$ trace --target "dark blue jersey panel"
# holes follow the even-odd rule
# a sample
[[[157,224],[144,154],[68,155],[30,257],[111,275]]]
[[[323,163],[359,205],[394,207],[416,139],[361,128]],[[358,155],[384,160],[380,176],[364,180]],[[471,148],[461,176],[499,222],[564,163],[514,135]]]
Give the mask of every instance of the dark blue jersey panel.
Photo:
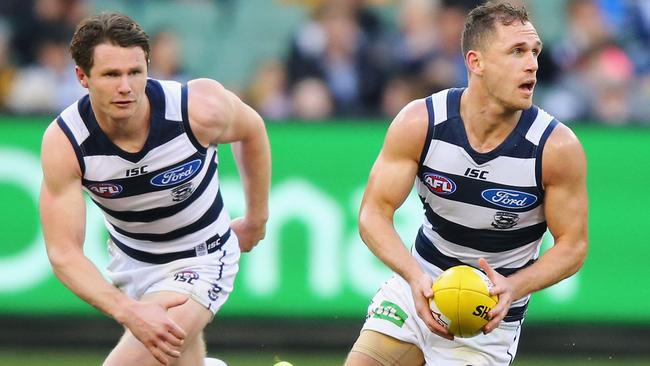
[[[213,162],[210,164],[209,169],[206,173],[206,177],[202,180],[198,187],[183,187],[186,183],[179,184],[179,189],[194,190],[186,194],[191,194],[188,198],[183,200],[178,203],[171,206],[161,207],[146,210],[136,211],[117,211],[111,210],[94,200],[95,204],[112,217],[122,221],[137,222],[151,222],[174,215],[181,211],[187,207],[200,197],[213,180],[216,172],[217,164]],[[177,194],[173,190],[170,194]],[[184,193],[180,192],[179,195]]]
[[[514,249],[521,247],[541,239],[547,228],[546,222],[543,222],[523,228],[514,230],[506,230],[502,231],[483,229],[473,229],[447,220],[433,212],[429,206],[425,204],[425,214],[434,231],[438,233],[443,239],[458,245],[486,252],[496,253]]]
[[[147,233],[131,233],[112,225],[116,232],[136,240],[151,241],[169,241],[178,239],[184,236],[200,230],[213,224],[216,222],[223,208],[223,200],[220,191],[219,191],[209,209],[205,212],[201,218],[191,224],[163,234]]]

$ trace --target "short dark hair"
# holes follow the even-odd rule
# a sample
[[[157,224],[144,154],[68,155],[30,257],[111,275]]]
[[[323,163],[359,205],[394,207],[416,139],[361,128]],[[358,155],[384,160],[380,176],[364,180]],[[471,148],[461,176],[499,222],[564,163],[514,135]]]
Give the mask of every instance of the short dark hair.
[[[468,14],[464,28],[461,41],[463,54],[466,55],[468,51],[482,47],[487,37],[495,32],[497,21],[502,25],[508,26],[518,21],[524,24],[530,21],[526,8],[514,6],[508,3],[491,1],[475,8]]]
[[[140,25],[132,19],[124,14],[112,12],[113,13],[103,13],[85,18],[77,26],[70,44],[70,50],[72,57],[77,65],[88,75],[94,63],[93,55],[95,47],[100,44],[108,42],[121,47],[140,47],[144,51],[147,62],[149,62],[150,52],[149,38]]]

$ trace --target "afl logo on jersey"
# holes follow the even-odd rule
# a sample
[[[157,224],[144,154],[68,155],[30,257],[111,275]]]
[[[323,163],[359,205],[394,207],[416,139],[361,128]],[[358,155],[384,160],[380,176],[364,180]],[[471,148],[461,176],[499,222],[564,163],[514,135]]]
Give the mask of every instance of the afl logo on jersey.
[[[94,184],[88,185],[88,189],[94,193],[100,196],[108,198],[117,196],[123,191],[123,187],[121,185],[110,183],[98,183]]]
[[[430,191],[436,194],[441,195],[448,195],[456,191],[456,184],[450,179],[441,175],[436,174],[432,173],[424,173],[424,182]]]
[[[202,162],[198,159],[197,159],[166,171],[157,175],[150,180],[151,184],[158,186],[168,186],[180,183],[189,179],[195,175],[198,172]]]
[[[481,194],[484,200],[498,206],[506,208],[516,209],[520,209],[528,207],[534,204],[537,200],[537,196],[523,192],[506,189],[489,189],[483,191]]]

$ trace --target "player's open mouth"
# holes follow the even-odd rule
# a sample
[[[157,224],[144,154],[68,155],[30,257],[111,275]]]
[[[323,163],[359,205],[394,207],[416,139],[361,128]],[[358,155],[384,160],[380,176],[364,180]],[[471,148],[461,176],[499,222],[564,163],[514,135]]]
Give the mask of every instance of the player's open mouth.
[[[530,82],[522,83],[519,87],[519,89],[527,93],[532,93],[535,85],[536,84],[535,81],[528,81]]]

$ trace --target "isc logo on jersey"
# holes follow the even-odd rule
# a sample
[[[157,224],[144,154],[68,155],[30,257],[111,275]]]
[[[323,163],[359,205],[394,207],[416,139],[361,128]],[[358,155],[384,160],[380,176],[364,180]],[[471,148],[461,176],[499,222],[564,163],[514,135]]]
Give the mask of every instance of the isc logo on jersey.
[[[430,191],[436,194],[443,195],[447,195],[455,192],[456,188],[456,184],[450,179],[441,175],[433,173],[424,173],[424,182]]]
[[[193,176],[198,172],[201,165],[201,160],[197,159],[173,168],[159,174],[152,178],[150,182],[156,186],[168,186],[180,183],[187,180]]]
[[[121,193],[123,189],[121,185],[110,183],[98,183],[94,184],[88,185],[88,189],[94,193],[100,196],[108,198],[117,196]]]

